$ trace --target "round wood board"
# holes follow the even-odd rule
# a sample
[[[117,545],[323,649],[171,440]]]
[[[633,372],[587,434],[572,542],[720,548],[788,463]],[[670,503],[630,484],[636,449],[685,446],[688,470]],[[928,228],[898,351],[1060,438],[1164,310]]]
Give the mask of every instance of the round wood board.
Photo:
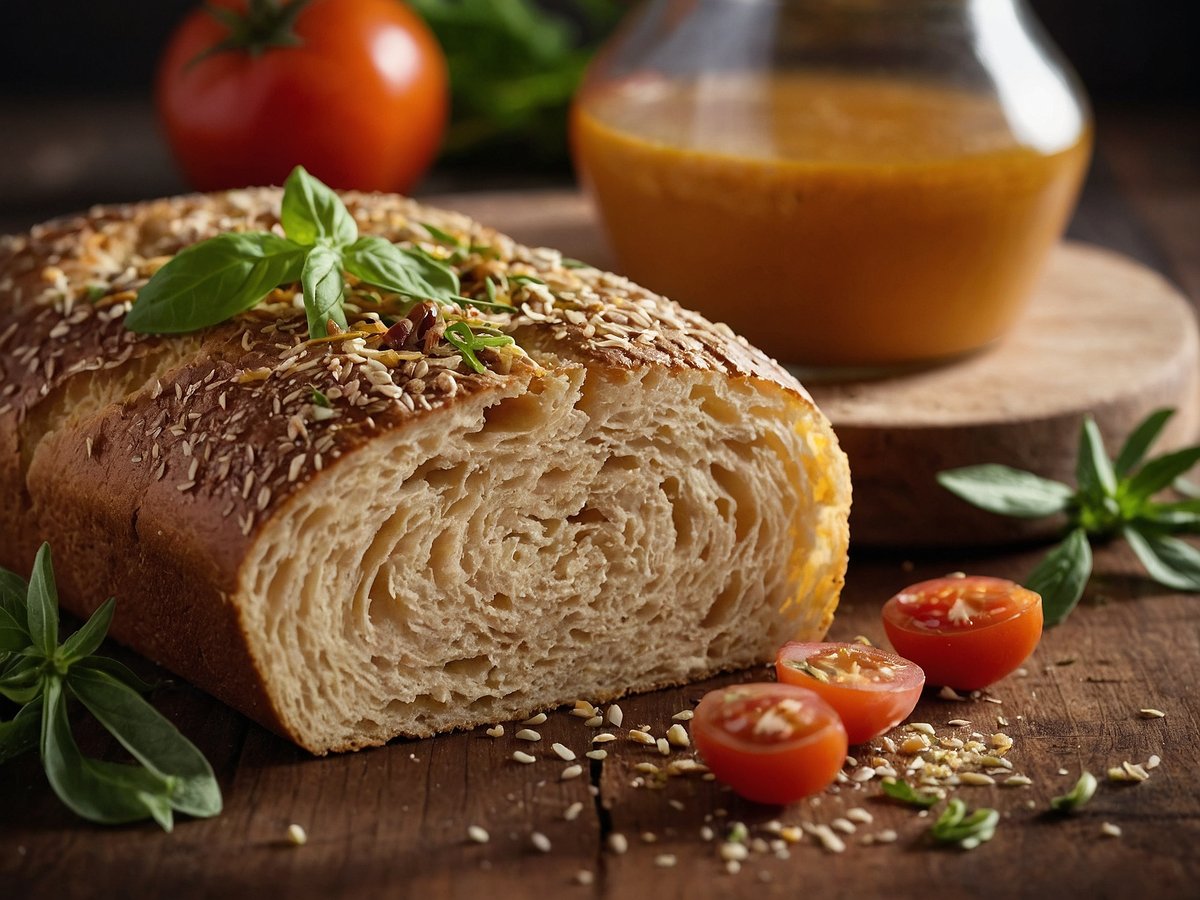
[[[1120,439],[1150,411],[1167,405],[1178,410],[1155,449],[1172,450],[1192,441],[1200,425],[1200,344],[1192,305],[1158,274],[1114,252],[1068,241],[1055,250],[1024,317],[1011,334],[988,350],[949,364],[884,379],[807,386],[834,426],[851,463],[854,487],[851,533],[855,545],[896,546],[980,545],[1045,537],[1061,527],[1061,521],[1004,519],[972,508],[936,485],[935,474],[944,469],[985,462],[1005,463],[1072,484],[1080,424],[1087,413],[1094,415],[1113,453]],[[526,243],[555,247],[567,255],[618,272],[588,199],[572,190],[443,195],[423,199],[432,204],[461,211]]]

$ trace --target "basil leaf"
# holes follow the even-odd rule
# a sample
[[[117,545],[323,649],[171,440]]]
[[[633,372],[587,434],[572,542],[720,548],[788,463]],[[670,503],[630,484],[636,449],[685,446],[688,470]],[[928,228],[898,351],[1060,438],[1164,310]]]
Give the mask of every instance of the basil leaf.
[[[20,651],[30,646],[31,639],[25,624],[15,619],[8,610],[0,607],[0,652]]]
[[[309,175],[302,166],[296,166],[286,180],[281,206],[281,223],[288,238],[301,245],[310,246],[321,240],[337,247],[353,243],[358,236],[357,224],[335,192],[319,180]]]
[[[163,334],[189,332],[220,323],[256,305],[276,286],[299,280],[305,251],[294,243],[271,233],[250,232],[223,234],[186,248],[160,269],[141,290],[125,320],[125,326],[134,332]]]
[[[26,598],[28,590],[27,581],[11,571],[0,568],[0,609],[7,611],[12,618],[19,622],[25,622],[27,618],[26,605]]]
[[[1115,462],[1115,471],[1118,476],[1125,476],[1140,464],[1145,454],[1159,436],[1164,426],[1174,413],[1175,409],[1166,408],[1155,411],[1142,421],[1128,437],[1122,447]]]
[[[882,783],[882,790],[890,798],[909,805],[920,808],[929,808],[939,802],[940,797],[937,793],[925,791],[919,791],[914,788],[906,781],[894,778],[887,778]]]
[[[1103,440],[1095,420],[1089,415],[1083,423],[1076,471],[1077,483],[1081,493],[1098,500],[1115,494],[1117,482],[1114,470],[1105,450]]]
[[[96,609],[80,629],[64,641],[59,651],[59,657],[65,664],[69,665],[95,653],[103,641],[113,617],[113,610],[117,601],[110,597]]]
[[[1200,531],[1200,499],[1190,499],[1166,504],[1147,504],[1141,511],[1141,518],[1172,531],[1182,531],[1193,532]]]
[[[174,788],[170,795],[171,806],[182,812],[201,817],[217,815],[222,809],[221,794],[211,767],[201,752],[172,724],[133,690],[104,672],[74,668],[66,677],[68,686],[94,716],[142,765],[162,778],[173,779]]]
[[[41,715],[41,710],[38,704],[30,703],[22,707],[10,721],[0,722],[0,764],[37,749],[39,740]]]
[[[348,325],[342,303],[344,292],[344,278],[342,272],[342,260],[339,252],[323,246],[316,246],[309,251],[304,263],[301,279],[310,338],[327,337],[330,319],[343,329]]]
[[[1124,495],[1136,501],[1147,499],[1170,486],[1177,478],[1187,472],[1200,461],[1200,446],[1187,448],[1155,458],[1148,462],[1126,482]]]
[[[1200,591],[1200,550],[1177,538],[1130,526],[1123,529],[1124,536],[1153,580],[1167,587],[1190,592]]]
[[[58,643],[58,599],[49,543],[43,543],[37,552],[27,591],[27,615],[28,629],[33,646],[47,659],[53,657]]]
[[[122,682],[141,694],[147,694],[154,690],[156,685],[144,680],[122,663],[112,658],[92,655],[85,658],[75,663],[72,670],[87,669],[105,673],[117,680]]]
[[[1042,596],[1044,622],[1049,626],[1060,624],[1076,606],[1083,593],[1092,569],[1092,554],[1086,532],[1081,528],[1076,528],[1055,548],[1051,550],[1025,580],[1024,586]]]
[[[463,242],[462,240],[447,232],[429,223],[420,222],[421,227],[425,229],[435,241],[455,247],[461,247]]]
[[[458,276],[454,270],[429,255],[407,248],[400,248],[380,236],[364,236],[344,251],[344,263],[346,270],[361,280],[376,287],[415,299],[431,299],[446,303],[454,302],[460,288]]]
[[[984,464],[942,471],[936,477],[939,484],[962,499],[982,509],[1002,515],[1022,517],[1041,517],[1055,514],[1066,510],[1074,493],[1070,487],[1060,482],[1042,478],[1032,473],[997,464]]]
[[[1051,809],[1058,812],[1071,812],[1085,805],[1093,796],[1097,787],[1097,779],[1090,772],[1084,771],[1070,792],[1050,799],[1050,805]]]
[[[146,801],[149,796],[169,794],[172,785],[147,770],[88,759],[81,754],[72,735],[66,712],[66,699],[61,678],[52,675],[45,679],[42,707],[41,736],[41,756],[48,780],[59,799],[79,816],[105,825],[136,821],[153,816],[170,831],[170,818],[165,823],[154,813],[161,810],[161,803]]]

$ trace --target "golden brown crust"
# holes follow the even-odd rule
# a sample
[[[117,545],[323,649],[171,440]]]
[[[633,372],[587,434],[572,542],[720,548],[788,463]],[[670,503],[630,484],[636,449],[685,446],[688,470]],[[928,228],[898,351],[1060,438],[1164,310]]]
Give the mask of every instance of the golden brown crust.
[[[37,227],[25,236],[0,238],[0,487],[6,500],[0,515],[0,564],[25,572],[41,539],[54,545],[65,607],[86,615],[110,592],[120,595],[113,635],[279,731],[283,730],[247,648],[239,610],[230,602],[247,549],[261,525],[309,480],[376,436],[481,392],[496,391],[537,365],[523,356],[496,358],[482,375],[469,371],[456,354],[387,354],[365,333],[306,343],[304,315],[291,290],[277,291],[265,305],[196,336],[150,337],[127,332],[122,322],[136,291],[173,252],[225,230],[277,228],[278,190],[263,189],[102,208]],[[811,404],[807,394],[783,369],[728,330],[608,272],[568,267],[556,251],[526,248],[463,217],[387,195],[346,195],[361,229],[444,253],[421,223],[433,224],[489,251],[471,254],[459,265],[465,292],[479,289],[489,277],[504,285],[519,314],[486,317],[530,347],[561,343],[613,370],[652,367],[705,369],[770,382]]]

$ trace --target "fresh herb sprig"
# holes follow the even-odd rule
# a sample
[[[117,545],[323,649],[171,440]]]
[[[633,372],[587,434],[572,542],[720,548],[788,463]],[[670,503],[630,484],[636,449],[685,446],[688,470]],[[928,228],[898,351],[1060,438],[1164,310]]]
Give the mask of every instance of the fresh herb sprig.
[[[1053,811],[1065,813],[1071,812],[1085,805],[1093,796],[1097,788],[1097,779],[1089,772],[1083,771],[1072,790],[1065,794],[1052,798],[1049,805]]]
[[[115,604],[112,598],[102,605],[79,630],[59,644],[57,594],[49,544],[41,545],[28,583],[14,573],[0,569],[0,695],[20,707],[9,721],[0,721],[0,763],[39,748],[47,779],[60,800],[80,817],[102,824],[118,824],[153,818],[166,832],[172,830],[175,811],[199,817],[216,816],[222,809],[222,797],[211,767],[199,750],[138,694],[150,688],[118,661],[94,654],[108,630]],[[78,700],[134,758],[137,764],[116,763],[84,757],[74,739],[67,711],[70,698]]]
[[[1092,571],[1091,538],[1102,540],[1120,536],[1128,542],[1153,581],[1179,591],[1200,591],[1200,551],[1174,535],[1200,532],[1200,498],[1163,503],[1154,498],[1200,461],[1200,445],[1144,460],[1175,410],[1161,408],[1142,421],[1127,438],[1114,461],[1107,455],[1099,429],[1090,415],[1083,423],[1077,462],[1075,487],[1003,465],[987,464],[942,471],[937,477],[941,485],[969,503],[998,515],[1033,518],[1065,514],[1069,522],[1064,540],[1050,551],[1026,579],[1024,585],[1042,595],[1045,621],[1050,625],[1060,624],[1077,605]]]
[[[994,836],[996,827],[999,822],[999,812],[991,808],[980,808],[968,814],[967,805],[960,799],[954,798],[949,801],[947,807],[930,828],[929,833],[932,838],[941,843],[954,844],[965,850],[974,849]]]
[[[940,794],[932,791],[917,791],[908,781],[890,777],[884,779],[882,783],[882,790],[888,797],[901,803],[918,808],[927,809],[935,805],[942,799]]]
[[[328,335],[330,321],[343,330],[347,323],[343,307],[346,272],[369,285],[416,301],[429,299],[445,305],[465,306],[456,272],[439,259],[417,248],[397,246],[379,235],[360,236],[354,218],[334,191],[297,165],[285,183],[281,208],[281,222],[286,238],[269,232],[225,233],[184,249],[157,272],[140,291],[124,323],[138,333],[184,333],[215,325],[260,303],[275,287],[301,282],[310,338],[320,338]]]

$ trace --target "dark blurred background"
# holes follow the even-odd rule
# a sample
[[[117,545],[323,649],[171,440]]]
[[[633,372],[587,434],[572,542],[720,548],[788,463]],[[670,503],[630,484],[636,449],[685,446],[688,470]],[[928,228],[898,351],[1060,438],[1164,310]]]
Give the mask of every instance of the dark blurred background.
[[[133,199],[176,192],[184,188],[158,133],[149,98],[157,56],[172,28],[198,0],[93,0],[85,3],[5,3],[0,71],[0,229],[9,230],[94,202]],[[1200,105],[1199,0],[1033,0],[1031,5],[1082,77],[1096,108],[1101,149],[1110,123],[1137,131],[1136,121],[1192,122],[1182,133],[1195,135]],[[552,116],[530,149],[511,143],[488,155],[486,170],[479,154],[458,151],[444,154],[419,192],[569,183],[571,176],[562,135]],[[548,17],[560,16],[572,42],[587,52],[631,3],[602,0],[548,0],[539,4]],[[1150,127],[1145,140],[1180,140],[1178,128]],[[1194,142],[1181,157],[1200,167]],[[566,79],[572,62],[560,60]]]

